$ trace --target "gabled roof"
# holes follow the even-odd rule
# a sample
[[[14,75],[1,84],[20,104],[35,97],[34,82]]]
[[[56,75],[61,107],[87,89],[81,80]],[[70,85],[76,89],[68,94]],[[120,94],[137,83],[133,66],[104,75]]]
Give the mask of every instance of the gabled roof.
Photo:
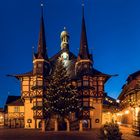
[[[75,78],[75,72],[74,72],[76,60],[77,57],[75,56],[76,55],[71,52],[71,51],[64,49],[61,50],[56,54],[49,59],[52,66],[53,67],[57,61],[60,56],[61,58],[61,54],[64,52],[67,52],[69,55],[69,66],[67,68],[68,73],[72,79]]]
[[[20,98],[8,104],[8,106],[24,106],[24,104],[21,98],[20,96]]]
[[[140,70],[138,71],[137,71],[129,75],[126,81],[126,83],[122,86],[122,90],[118,97],[118,99],[122,100],[128,92],[129,92],[133,89],[137,89],[137,84],[136,86],[135,80],[136,80],[139,75],[140,77]]]
[[[119,103],[116,102],[116,99],[113,98],[109,96],[106,96],[103,101],[103,105],[108,106],[112,105],[111,106],[119,107]]]
[[[23,106],[23,104],[21,100],[21,96],[19,96],[9,95],[7,98],[4,108],[4,112],[7,112],[7,108],[9,105],[13,106]],[[12,104],[13,102],[13,105]]]
[[[134,79],[138,76],[140,76],[140,70],[138,71],[137,71],[129,75],[126,81],[128,81],[128,82]]]
[[[33,75],[33,71],[29,71],[31,72],[27,72],[22,74],[12,74],[14,75],[10,74],[12,75],[8,75],[6,76],[16,77],[18,79],[21,77],[27,77],[25,76],[29,77]]]
[[[51,61],[49,62],[54,62],[60,57],[63,52],[67,51],[68,50],[63,49],[61,50],[49,59]],[[74,54],[70,51],[68,51],[69,54],[69,58],[70,60],[75,59],[77,58],[75,54]]]
[[[111,75],[103,73],[93,68],[91,69],[87,69],[87,71],[85,70],[81,71],[79,75],[78,76],[88,75],[93,76],[98,76],[96,77],[100,76],[105,77],[105,82],[110,78],[115,75]]]
[[[115,75],[111,75],[103,73],[93,68],[92,73],[93,71],[93,75],[106,77],[105,82],[110,78],[113,76],[117,76]]]
[[[6,104],[7,105],[21,98],[21,96],[16,96],[10,95],[7,97]]]

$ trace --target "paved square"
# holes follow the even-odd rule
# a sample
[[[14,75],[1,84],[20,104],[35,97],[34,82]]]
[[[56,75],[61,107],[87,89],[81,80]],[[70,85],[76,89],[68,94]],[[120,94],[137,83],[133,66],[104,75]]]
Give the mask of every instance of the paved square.
[[[102,139],[100,131],[101,130],[97,129],[90,131],[79,132],[74,131],[68,132],[61,131],[57,132],[41,132],[41,130],[35,130],[19,129],[0,129],[0,140],[103,140],[103,137]]]

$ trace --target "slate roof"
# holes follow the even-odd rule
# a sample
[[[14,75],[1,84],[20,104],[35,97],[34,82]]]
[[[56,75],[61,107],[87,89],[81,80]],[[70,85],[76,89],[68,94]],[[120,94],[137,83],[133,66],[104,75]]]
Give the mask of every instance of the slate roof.
[[[129,75],[126,81],[128,81],[128,82],[134,79],[138,76],[140,75],[140,70],[138,71],[137,71]]]
[[[6,105],[11,103],[21,98],[21,96],[8,95],[10,96],[7,97],[6,104]]]
[[[16,77],[18,79],[21,77],[28,76],[29,76],[29,77],[33,75],[33,71],[30,71],[25,73],[19,74],[14,74],[8,75],[6,76],[12,77]]]
[[[24,106],[24,104],[21,98],[20,96],[20,98],[8,104],[8,106]]]
[[[22,96],[19,96],[9,95],[7,98],[4,108],[5,113],[7,110],[7,106],[16,101],[22,98],[20,97]],[[17,103],[16,106],[19,106],[21,104]]]

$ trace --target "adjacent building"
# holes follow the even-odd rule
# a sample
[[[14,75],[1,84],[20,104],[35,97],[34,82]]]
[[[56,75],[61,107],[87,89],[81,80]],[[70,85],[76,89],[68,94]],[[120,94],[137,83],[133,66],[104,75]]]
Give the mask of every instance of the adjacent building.
[[[5,112],[4,112],[5,114],[4,121],[5,119],[4,124],[5,122],[5,127],[12,128],[23,128],[24,126],[24,104],[21,98],[21,96],[8,96],[5,107]]]
[[[4,127],[4,112],[3,108],[0,108],[0,128],[3,127]]]
[[[122,87],[122,91],[118,98],[120,100],[120,104],[121,110],[117,115],[118,115],[118,120],[120,123],[121,124],[132,127],[135,133],[139,133],[140,135],[140,71],[138,71],[134,73],[130,75],[129,75],[126,81],[126,84]]]

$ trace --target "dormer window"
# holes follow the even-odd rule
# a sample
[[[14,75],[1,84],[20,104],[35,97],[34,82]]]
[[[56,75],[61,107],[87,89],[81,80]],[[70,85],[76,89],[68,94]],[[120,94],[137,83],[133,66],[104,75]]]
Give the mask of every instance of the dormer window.
[[[42,64],[38,64],[38,68],[41,68],[42,66]]]
[[[88,86],[89,83],[88,80],[84,80],[83,82],[83,86]]]
[[[89,66],[86,64],[84,64],[84,68],[87,68]]]

